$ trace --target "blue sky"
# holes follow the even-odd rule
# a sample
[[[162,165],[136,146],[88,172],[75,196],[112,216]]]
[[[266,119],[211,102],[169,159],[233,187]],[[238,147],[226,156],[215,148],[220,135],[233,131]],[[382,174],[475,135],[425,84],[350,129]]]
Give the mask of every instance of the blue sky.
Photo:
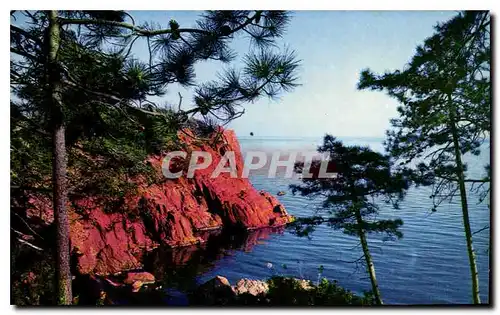
[[[444,21],[456,14],[452,11],[295,11],[285,35],[277,44],[281,47],[287,46],[295,50],[302,63],[299,75],[301,85],[295,91],[281,96],[279,100],[262,99],[254,103],[247,104],[245,115],[234,121],[229,126],[240,136],[247,136],[252,131],[256,136],[301,137],[317,137],[329,133],[341,137],[383,137],[385,131],[389,126],[389,119],[397,115],[396,109],[397,103],[382,93],[355,90],[361,69],[368,67],[377,72],[389,70],[401,69],[414,53],[416,46],[433,33],[433,26],[438,22]],[[147,21],[154,21],[166,26],[171,18],[176,19],[182,27],[193,26],[196,18],[200,13],[195,11],[135,11],[133,14],[138,24]],[[202,82],[213,79],[217,71],[223,70],[223,64],[215,62],[207,62],[196,66],[197,81]],[[174,104],[178,102],[178,92],[182,92],[184,108],[189,108],[192,95],[190,91],[173,85],[169,90],[164,100]],[[232,47],[239,55],[233,64],[237,68],[241,59],[249,48],[249,41],[244,38],[234,40]],[[134,53],[140,58],[147,58],[147,46],[142,43],[135,46]]]

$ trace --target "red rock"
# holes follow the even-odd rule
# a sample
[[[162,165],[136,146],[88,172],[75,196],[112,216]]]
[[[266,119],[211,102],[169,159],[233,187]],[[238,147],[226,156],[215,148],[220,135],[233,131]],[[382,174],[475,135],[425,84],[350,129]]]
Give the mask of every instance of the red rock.
[[[105,278],[105,281],[113,287],[120,287],[124,285],[121,283],[119,283],[107,278]]]
[[[147,272],[128,272],[126,277],[124,281],[122,281],[126,284],[132,284],[137,281],[140,281],[145,284],[152,283],[156,282],[155,281],[155,277],[151,274]]]
[[[132,283],[131,288],[132,292],[138,292],[144,283],[141,281],[134,281],[136,282]]]
[[[155,282],[155,277],[151,274],[147,272],[129,272],[126,277],[123,283],[131,286],[132,293],[133,292],[138,292],[143,285],[146,284],[150,284]]]
[[[224,225],[254,229],[266,227],[278,227],[290,222],[291,218],[275,197],[266,192],[256,190],[247,178],[240,178],[243,170],[243,160],[235,133],[230,130],[223,130],[221,140],[215,147],[205,144],[197,143],[185,133],[180,133],[180,137],[188,146],[187,152],[198,150],[209,152],[212,156],[212,163],[207,169],[195,171],[194,178],[165,179],[161,174],[162,156],[151,156],[148,161],[158,170],[159,183],[152,185],[143,184],[140,178],[135,179],[139,185],[138,195],[124,197],[124,206],[133,211],[135,216],[127,212],[110,214],[104,212],[102,204],[90,197],[72,201],[79,209],[78,214],[68,202],[70,213],[70,233],[72,251],[77,257],[77,267],[79,272],[83,274],[109,275],[126,270],[142,268],[141,259],[144,252],[151,250],[161,244],[172,247],[185,246],[204,242],[206,239],[198,232],[221,228]],[[49,224],[54,220],[51,199],[33,196],[29,199],[32,207],[28,212],[29,217],[40,219]],[[238,178],[231,178],[229,173],[223,173],[215,179],[210,176],[227,150],[235,151]],[[178,165],[186,165],[177,161]]]

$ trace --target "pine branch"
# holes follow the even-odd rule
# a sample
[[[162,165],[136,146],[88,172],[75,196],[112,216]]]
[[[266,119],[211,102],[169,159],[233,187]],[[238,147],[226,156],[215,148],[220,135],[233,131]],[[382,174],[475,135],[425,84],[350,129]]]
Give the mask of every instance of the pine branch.
[[[149,30],[141,28],[131,24],[123,22],[103,20],[91,19],[81,19],[63,18],[59,17],[60,24],[63,25],[69,24],[76,25],[104,25],[120,27],[134,31],[136,34],[144,36],[153,36],[172,33],[172,29]],[[210,34],[210,32],[199,29],[189,28],[180,28],[175,32],[184,33],[189,33]]]
[[[32,230],[32,232],[43,240],[44,238],[40,235],[32,228],[31,227],[19,214],[11,210],[11,212],[19,218],[27,227],[31,232]],[[50,191],[52,191],[51,189]]]
[[[116,104],[106,103],[107,104],[114,107],[121,103],[133,109],[144,113],[149,115],[160,116],[165,116],[163,113],[159,112],[148,111],[136,106],[129,104],[126,100],[114,95],[102,92],[93,91],[86,88],[74,82],[68,81],[70,80],[64,80],[63,78],[62,83],[63,83],[82,90],[93,95],[106,98],[117,102]]]
[[[81,19],[65,18],[59,17],[58,19],[60,24],[63,25],[71,24],[74,25],[104,25],[120,27],[131,30],[135,33],[139,35],[148,37],[166,34],[172,34],[174,31],[171,29],[149,30],[135,26],[135,24],[130,24],[125,22],[111,21],[107,20],[89,19]],[[259,16],[261,11],[256,11],[255,15],[248,17],[246,21],[237,27],[224,34],[223,36],[229,36],[234,33],[244,28],[249,25]],[[175,30],[176,33],[195,33],[207,35],[211,35],[212,32],[194,28],[180,28]]]
[[[34,56],[26,52],[20,50],[16,48],[11,47],[10,50],[10,52],[17,54],[33,61],[38,61],[38,59]]]
[[[36,42],[38,45],[42,46],[42,41],[38,38],[34,36],[25,30],[20,28],[16,26],[11,24],[10,27],[11,32],[17,33],[21,34],[27,38],[32,40]]]
[[[488,179],[464,179],[464,182],[477,183],[488,183],[491,181]],[[458,182],[459,180],[455,178],[453,178],[442,176],[436,175],[436,177],[441,179],[444,180],[455,182]]]
[[[486,226],[472,233],[472,235],[474,235],[483,231],[487,229],[489,229],[489,225],[486,225]]]
[[[31,247],[39,251],[43,251],[45,250],[32,244],[26,241],[19,238],[17,238],[18,241]]]

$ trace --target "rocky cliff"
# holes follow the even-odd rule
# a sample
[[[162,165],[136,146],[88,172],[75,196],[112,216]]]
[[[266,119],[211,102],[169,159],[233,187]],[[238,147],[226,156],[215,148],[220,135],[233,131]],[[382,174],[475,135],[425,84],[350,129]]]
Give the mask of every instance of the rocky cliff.
[[[71,246],[79,273],[105,275],[142,267],[141,259],[144,253],[160,245],[174,247],[191,245],[206,241],[203,231],[231,227],[237,227],[247,229],[281,226],[289,222],[290,218],[283,206],[269,193],[256,190],[247,178],[240,178],[243,167],[243,160],[237,139],[233,131],[224,129],[218,137],[217,144],[212,145],[196,140],[186,133],[181,135],[187,153],[197,149],[212,154],[212,163],[205,169],[196,171],[193,178],[189,179],[184,176],[178,179],[164,179],[151,185],[141,184],[137,195],[125,197],[124,206],[138,211],[107,213],[97,201],[90,198],[83,198],[72,202],[70,210]],[[214,179],[210,176],[227,150],[235,151],[238,178],[231,178],[229,173],[223,173]],[[41,217],[47,224],[52,221],[51,201],[32,197],[30,215]],[[148,160],[161,175],[162,156],[153,156]]]

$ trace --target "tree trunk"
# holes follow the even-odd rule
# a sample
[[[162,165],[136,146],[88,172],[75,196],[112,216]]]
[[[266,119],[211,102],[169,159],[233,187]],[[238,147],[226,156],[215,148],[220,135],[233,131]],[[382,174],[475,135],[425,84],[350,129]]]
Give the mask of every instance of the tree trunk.
[[[456,174],[458,178],[458,182],[461,200],[462,212],[468,254],[471,274],[472,282],[472,292],[473,302],[476,304],[480,304],[479,285],[478,274],[476,262],[475,253],[473,246],[472,236],[469,217],[467,198],[464,176],[462,160],[459,144],[458,133],[455,120],[455,114],[452,107],[450,111],[450,126],[453,140],[457,170]],[[449,100],[451,103],[451,95],[449,95]]]
[[[367,271],[369,275],[371,283],[373,293],[377,304],[382,305],[383,303],[377,281],[376,276],[374,264],[371,255],[369,251],[368,244],[365,231],[363,228],[363,220],[359,209],[355,209],[355,213],[358,227],[358,233],[363,251],[367,267]]]
[[[67,199],[67,185],[66,176],[67,168],[65,138],[65,130],[61,96],[61,84],[59,68],[57,62],[57,54],[60,42],[60,28],[57,19],[57,11],[49,11],[48,48],[48,77],[50,89],[50,107],[53,121],[53,146],[52,150],[53,158],[53,193],[54,215],[54,222],[56,229],[56,277],[57,299],[59,305],[68,305],[72,303],[72,278],[70,268],[69,220],[66,207]]]

